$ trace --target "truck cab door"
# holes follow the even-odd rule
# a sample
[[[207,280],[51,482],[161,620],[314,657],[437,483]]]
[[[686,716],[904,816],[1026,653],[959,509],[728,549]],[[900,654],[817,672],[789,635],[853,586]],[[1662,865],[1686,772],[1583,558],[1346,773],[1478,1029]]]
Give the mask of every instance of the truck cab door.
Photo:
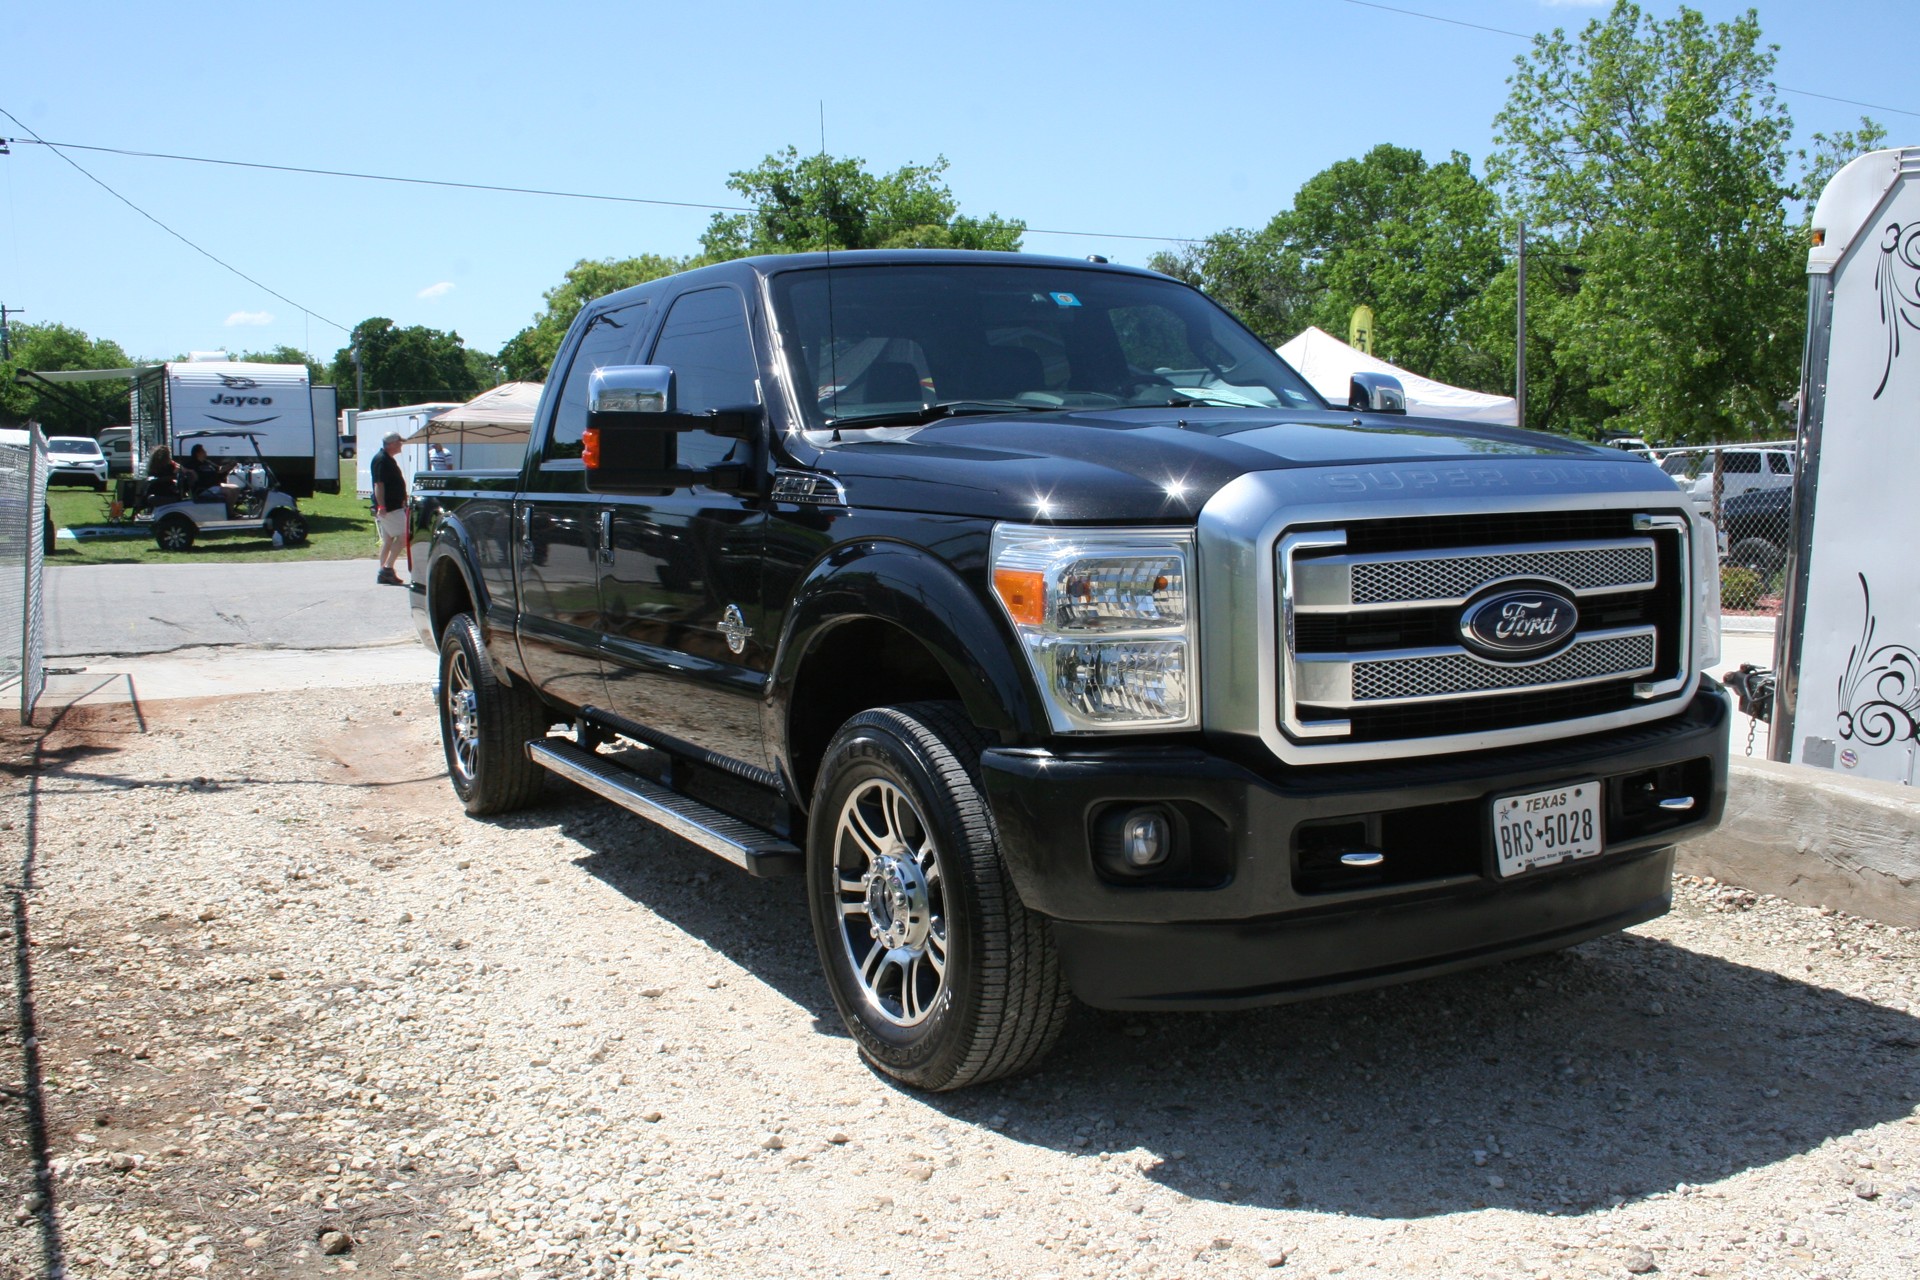
[[[773,658],[760,589],[766,514],[760,498],[694,484],[656,495],[604,497],[610,553],[601,565],[600,600],[605,619],[607,706],[631,721],[755,768],[771,767],[758,712]],[[673,368],[677,409],[691,413],[759,404],[758,370],[743,296],[730,286],[719,286],[682,295],[672,303],[647,362]],[[738,440],[689,431],[676,437],[678,465],[704,470],[725,463],[763,463],[766,440]]]
[[[643,302],[593,315],[569,357],[560,394],[538,450],[530,449],[521,492],[514,501],[512,543],[519,608],[517,631],[522,662],[537,689],[550,701],[574,708],[605,703],[600,653],[602,626],[598,579],[603,551],[603,499],[588,492],[580,447],[586,424],[587,382],[594,368],[625,363],[640,337],[647,304]]]

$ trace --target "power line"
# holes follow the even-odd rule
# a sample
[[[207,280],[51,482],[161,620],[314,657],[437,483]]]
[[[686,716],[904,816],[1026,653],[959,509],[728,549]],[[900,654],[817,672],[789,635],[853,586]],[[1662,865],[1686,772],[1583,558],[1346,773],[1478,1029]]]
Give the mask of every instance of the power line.
[[[50,143],[41,138],[9,111],[0,107],[0,115],[4,115],[31,137],[22,140],[45,146],[80,173],[138,214],[197,252],[228,271],[301,312],[349,334],[350,329],[302,305],[227,262],[165,223],[113,188],[65,154],[61,144]]]
[[[100,145],[48,141],[35,137],[16,140],[45,146],[134,157],[346,179],[580,200],[633,204],[724,213],[758,213],[755,207],[656,198],[370,173],[148,151]],[[1199,243],[1201,238],[1029,227],[1023,227],[1023,234],[1130,240],[1165,243]]]
[[[1463,27],[1531,42],[1540,39],[1540,35],[1526,33],[1474,23],[1434,14],[1378,3],[1373,0],[1342,0],[1350,5],[1365,7],[1434,22]],[[1772,87],[1779,92],[1814,98],[1867,109],[1920,118],[1920,112],[1795,88],[1775,83]]]

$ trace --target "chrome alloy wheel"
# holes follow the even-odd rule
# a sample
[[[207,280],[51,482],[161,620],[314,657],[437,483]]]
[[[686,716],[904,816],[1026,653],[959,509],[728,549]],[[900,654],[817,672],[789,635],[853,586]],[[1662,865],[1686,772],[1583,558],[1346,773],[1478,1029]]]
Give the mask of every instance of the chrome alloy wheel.
[[[475,776],[479,742],[478,701],[472,672],[465,654],[456,652],[449,663],[443,690],[453,765],[464,782],[471,783]]]
[[[843,803],[835,834],[836,882],[843,943],[865,1000],[880,1017],[897,1026],[912,1027],[929,1017],[946,985],[947,927],[940,859],[926,822],[905,792],[892,782],[875,778],[856,787]]]

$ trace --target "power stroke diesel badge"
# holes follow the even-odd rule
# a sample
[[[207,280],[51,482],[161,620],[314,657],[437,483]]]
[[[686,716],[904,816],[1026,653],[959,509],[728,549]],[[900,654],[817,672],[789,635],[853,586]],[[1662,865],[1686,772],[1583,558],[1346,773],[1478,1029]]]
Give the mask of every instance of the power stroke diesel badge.
[[[1471,603],[1460,619],[1461,634],[1468,646],[1488,656],[1500,658],[1526,658],[1553,650],[1571,637],[1578,626],[1578,607],[1571,598],[1550,589],[1505,590]]]

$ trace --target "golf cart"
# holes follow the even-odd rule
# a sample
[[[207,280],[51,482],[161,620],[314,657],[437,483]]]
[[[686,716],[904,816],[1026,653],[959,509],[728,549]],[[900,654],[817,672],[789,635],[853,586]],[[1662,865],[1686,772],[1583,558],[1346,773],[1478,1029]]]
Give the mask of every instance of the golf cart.
[[[183,431],[177,438],[177,447],[189,451],[193,444],[219,440],[245,440],[252,450],[252,461],[239,460],[225,476],[225,482],[239,491],[231,502],[186,500],[168,502],[139,510],[134,521],[150,526],[156,545],[163,551],[187,551],[198,536],[231,533],[273,534],[277,546],[297,546],[307,541],[308,529],[294,497],[280,489],[261,453],[258,433],[236,430]]]

